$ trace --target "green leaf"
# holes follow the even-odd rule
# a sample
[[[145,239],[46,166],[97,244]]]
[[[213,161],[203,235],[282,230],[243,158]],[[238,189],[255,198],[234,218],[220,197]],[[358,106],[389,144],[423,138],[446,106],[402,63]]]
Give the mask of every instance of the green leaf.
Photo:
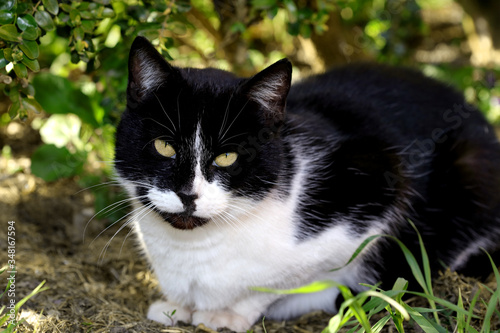
[[[13,62],[14,60],[12,56],[12,49],[10,48],[6,48],[3,50],[4,54],[3,52],[5,59],[7,59],[9,62]]]
[[[83,11],[79,12],[79,13],[82,19],[91,19],[95,18],[93,14],[89,11]]]
[[[245,32],[246,28],[245,24],[241,22],[236,22],[230,27],[230,31],[234,33],[241,33]]]
[[[37,59],[33,60],[30,59],[25,56],[24,56],[22,61],[21,62],[27,67],[34,72],[38,72],[40,70],[40,66],[38,61]]]
[[[257,9],[267,9],[278,6],[277,5],[277,1],[275,0],[252,0],[251,3],[252,7],[256,8]]]
[[[20,30],[24,31],[28,28],[36,28],[39,26],[38,25],[33,16],[29,14],[27,14],[25,15],[19,16],[17,19],[17,26],[18,26]]]
[[[38,30],[37,28],[29,27],[24,31],[23,31],[21,35],[24,41],[25,40],[29,40],[33,41],[37,39],[38,37]]]
[[[29,59],[34,59],[38,58],[39,54],[39,49],[38,44],[34,41],[22,41],[24,42],[19,45],[19,47]]]
[[[47,182],[54,181],[61,178],[67,178],[78,174],[82,169],[84,162],[84,156],[81,154],[71,154],[66,147],[59,148],[54,145],[44,144],[34,151],[31,157],[32,164],[31,165],[31,170],[34,175],[41,178]]]
[[[10,61],[9,61],[5,58],[4,51],[5,50],[0,50],[0,69],[4,68],[8,63],[10,63]]]
[[[85,33],[82,27],[77,27],[73,29],[73,35],[75,39],[75,40],[80,41],[84,39],[85,35]]]
[[[93,109],[89,97],[73,86],[73,85],[68,79],[47,73],[40,73],[33,78],[33,85],[37,93],[37,100],[46,112],[53,114],[62,114],[73,113],[80,117],[81,120],[95,128],[99,127],[99,122],[94,118]]]
[[[23,93],[31,99],[33,99],[35,94],[35,90],[32,84],[28,84],[27,86],[23,87],[21,87],[21,92]],[[41,106],[40,107],[41,109]]]
[[[4,10],[0,10],[0,25],[10,24],[13,23],[14,17],[14,13],[10,12],[12,11]]]
[[[40,27],[47,31],[51,31],[55,29],[55,25],[50,14],[48,12],[42,11],[37,11],[34,18]]]
[[[20,63],[16,63],[14,66],[14,71],[16,75],[20,78],[27,78],[28,75],[27,68],[24,64]]]
[[[92,33],[96,24],[96,21],[92,20],[82,20],[81,23],[81,27],[85,33]]]
[[[13,24],[5,24],[7,25],[0,26],[0,38],[7,41],[14,42],[18,42],[22,41],[21,35],[17,30],[16,26]]]
[[[51,13],[54,15],[57,15],[59,11],[59,7],[58,2],[57,0],[42,0],[42,2],[45,8],[46,9]]]
[[[23,57],[24,57],[24,53],[17,47],[12,50],[12,54],[11,55],[13,59],[13,61],[18,62],[18,61],[22,61]]]
[[[76,23],[80,22],[81,20],[80,14],[80,10],[76,9],[72,9],[69,14],[70,14],[70,19]]]
[[[70,4],[62,3],[60,5],[62,10],[68,13],[70,13],[73,8]]]
[[[9,108],[8,113],[11,119],[13,119],[18,115],[21,105],[19,101],[13,101],[10,107]]]
[[[101,14],[102,17],[107,18],[113,18],[115,15],[114,11],[112,10],[114,9],[108,8],[104,8]]]
[[[22,105],[29,111],[36,114],[42,113],[40,112],[43,111],[43,109],[39,103],[34,99],[28,98],[23,98],[22,101]]]
[[[18,16],[28,12],[34,12],[33,9],[33,3],[31,2],[17,1],[17,7],[15,4],[16,10],[16,14],[17,12]]]
[[[15,1],[16,0],[2,0],[0,3],[0,10],[10,10],[14,7]]]

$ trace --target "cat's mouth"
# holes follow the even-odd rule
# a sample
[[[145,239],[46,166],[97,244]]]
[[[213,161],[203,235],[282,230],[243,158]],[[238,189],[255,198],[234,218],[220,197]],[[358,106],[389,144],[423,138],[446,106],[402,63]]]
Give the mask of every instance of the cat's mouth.
[[[164,220],[177,229],[184,230],[191,230],[197,227],[203,226],[210,221],[207,219],[185,214],[181,215],[182,214],[174,214],[162,212],[160,214]]]

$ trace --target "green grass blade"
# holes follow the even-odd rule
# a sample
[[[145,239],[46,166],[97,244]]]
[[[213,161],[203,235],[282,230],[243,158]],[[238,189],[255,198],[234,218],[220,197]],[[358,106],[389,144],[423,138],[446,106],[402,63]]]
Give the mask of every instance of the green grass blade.
[[[373,235],[364,240],[358,247],[353,254],[346,264],[340,267],[336,268],[330,270],[331,272],[339,270],[345,267],[351,263],[354,259],[356,259],[359,254],[363,251],[366,246],[374,240],[380,237],[384,237],[386,235]]]
[[[487,306],[487,310],[483,320],[483,324],[481,328],[481,332],[489,332],[491,323],[490,322],[491,318],[496,311],[497,303],[500,303],[500,274],[496,265],[489,253],[483,249],[486,254],[490,260],[495,277],[497,285],[496,291],[493,291],[492,295],[489,301]]]
[[[381,319],[376,323],[372,326],[372,332],[375,333],[379,333],[384,328],[387,323],[391,318],[391,317],[389,314]]]
[[[367,333],[371,333],[372,332],[370,323],[367,316],[365,312],[360,304],[359,299],[358,301],[354,301],[350,306],[351,310],[358,321],[362,326]]]
[[[383,300],[397,310],[402,315],[405,320],[409,320],[411,318],[406,310],[402,305],[392,298],[389,297],[382,293],[375,291],[371,290],[373,291],[367,291],[362,293],[370,296],[379,298]]]
[[[456,331],[458,333],[464,333],[464,332],[466,325],[466,321],[465,314],[461,313],[457,313],[457,317],[456,318],[457,322],[457,326]],[[463,301],[462,300],[461,290],[459,287],[458,294],[458,301],[457,306],[462,309],[464,309]]]
[[[6,306],[2,306],[0,309],[0,327],[6,322],[7,322],[10,317],[11,316],[7,313],[6,313],[2,315],[1,316],[2,312],[6,309]]]
[[[434,302],[442,305],[445,307],[458,313],[461,313],[468,314],[467,310],[462,309],[455,304],[454,304],[450,302],[439,298],[435,296],[423,293],[422,292],[406,291],[406,293],[410,294],[433,300]],[[474,318],[479,318],[475,315],[473,315]]]
[[[430,263],[427,252],[426,251],[423,240],[417,228],[414,223],[410,220],[407,221],[411,224],[411,225],[415,231],[419,240],[420,249],[421,251],[422,261],[422,265],[424,270],[424,274],[427,290],[428,292],[432,293],[432,283],[431,274]]]
[[[440,330],[430,321],[420,313],[416,311],[406,304],[403,304],[405,308],[408,312],[412,319],[421,327],[424,332],[429,333],[442,333],[447,331],[444,329]]]
[[[0,294],[0,298],[2,298],[5,294],[9,290],[12,283],[13,283],[14,279],[8,279],[7,285],[4,291]],[[15,265],[13,269],[12,268],[12,272],[10,276],[11,277],[15,277],[15,269],[16,271]],[[5,266],[0,273],[0,274],[6,271],[8,268],[9,267]]]
[[[433,309],[418,307],[412,307],[414,310],[422,314],[423,313],[431,313],[438,312],[438,313],[443,311],[443,309]]]
[[[336,287],[340,289],[340,284],[333,281],[327,280],[329,281],[316,281],[305,286],[297,288],[284,290],[280,289],[267,288],[263,287],[252,287],[251,290],[268,293],[278,294],[282,295],[295,294],[301,294],[314,293],[322,291],[327,289]]]
[[[35,295],[39,293],[48,289],[48,287],[46,287],[42,288],[46,281],[44,280],[28,295],[21,300],[17,303],[16,302],[15,309],[16,313],[17,313],[22,305],[28,300]]]
[[[490,328],[491,322],[490,322],[492,315],[493,315],[497,305],[498,300],[499,301],[497,293],[496,293],[494,294],[493,294],[489,301],[487,306],[487,310],[483,320],[483,324],[481,330],[481,332],[486,332],[484,333],[490,332]]]
[[[497,267],[497,265],[493,260],[489,253],[485,250],[483,249],[484,253],[485,252],[489,259],[492,266],[492,267],[495,277],[497,285],[497,291],[500,287],[500,273]]]
[[[419,284],[422,288],[423,290],[427,292],[427,285],[424,276],[416,259],[409,249],[399,240],[396,237],[388,235],[385,237],[387,237],[397,242],[403,252],[404,255],[406,260],[409,265],[413,275],[415,279]]]
[[[477,290],[470,304],[469,310],[467,314],[467,319],[466,326],[468,330],[471,328],[470,323],[473,317],[474,317],[473,310],[474,312],[475,305],[478,299],[480,294],[480,290]]]

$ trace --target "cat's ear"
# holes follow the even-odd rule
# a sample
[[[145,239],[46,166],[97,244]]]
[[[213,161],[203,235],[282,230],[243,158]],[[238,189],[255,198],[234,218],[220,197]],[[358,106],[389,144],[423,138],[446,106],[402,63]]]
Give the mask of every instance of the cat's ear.
[[[251,78],[241,87],[241,91],[251,100],[257,103],[264,111],[264,117],[275,122],[279,122],[283,121],[285,114],[286,99],[291,85],[292,66],[288,59],[282,59],[263,70]]]
[[[148,92],[155,90],[166,81],[175,81],[178,75],[177,70],[166,62],[162,56],[146,38],[138,36],[134,41],[131,47],[128,66],[129,70],[129,77],[127,90],[129,98],[139,102]]]

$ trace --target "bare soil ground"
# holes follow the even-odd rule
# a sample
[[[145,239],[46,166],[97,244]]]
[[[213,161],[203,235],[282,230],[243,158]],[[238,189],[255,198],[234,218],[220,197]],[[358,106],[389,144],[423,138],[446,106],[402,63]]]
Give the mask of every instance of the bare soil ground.
[[[166,327],[146,319],[145,315],[148,305],[159,296],[156,280],[136,249],[133,236],[127,237],[128,229],[118,233],[107,248],[108,243],[117,230],[116,226],[99,235],[106,227],[106,221],[94,220],[87,224],[93,213],[90,191],[81,191],[74,180],[63,180],[47,184],[29,173],[29,155],[40,141],[37,133],[24,124],[16,124],[0,130],[0,145],[8,144],[13,149],[13,157],[9,161],[0,159],[0,253],[0,267],[7,263],[7,221],[15,221],[16,240],[15,249],[17,272],[15,279],[16,300],[27,295],[44,280],[49,289],[33,297],[22,307],[21,316],[25,321],[19,332],[109,332],[116,333],[151,332],[212,332],[202,325],[197,327],[189,326]],[[434,283],[435,294],[456,304],[459,288],[466,306],[477,289],[485,289],[476,280],[445,271]],[[330,316],[323,313],[310,313],[294,321],[280,322],[267,321],[254,325],[253,332],[320,332],[328,323]],[[427,306],[424,300],[414,298],[410,304]],[[5,272],[1,277],[0,288],[5,289],[7,276]],[[409,322],[407,332],[420,332]],[[485,310],[479,304],[474,311],[478,314]],[[18,167],[23,170],[15,173],[4,173]],[[500,324],[497,319],[492,328],[500,329]],[[474,323],[480,329],[481,321]],[[0,302],[6,304],[5,296]],[[387,332],[396,330],[387,327]],[[496,288],[491,281],[489,287]]]

